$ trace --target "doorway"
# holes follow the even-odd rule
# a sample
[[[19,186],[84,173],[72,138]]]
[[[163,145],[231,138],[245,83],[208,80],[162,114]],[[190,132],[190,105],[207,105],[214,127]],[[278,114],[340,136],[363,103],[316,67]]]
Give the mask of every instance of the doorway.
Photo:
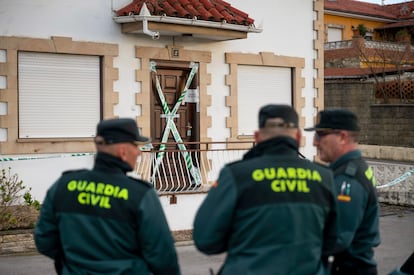
[[[197,168],[197,150],[199,149],[200,133],[200,127],[198,91],[198,72],[194,69],[189,62],[181,62],[153,61],[154,68],[151,72],[151,137],[153,141],[154,149],[157,153],[157,158],[152,168],[152,180],[154,185],[157,190],[168,191],[177,191],[189,188],[195,184],[195,179],[194,174]],[[181,98],[186,86],[187,84],[188,88],[185,93],[187,97]],[[168,119],[172,120],[168,125]],[[175,105],[179,107],[174,110]]]

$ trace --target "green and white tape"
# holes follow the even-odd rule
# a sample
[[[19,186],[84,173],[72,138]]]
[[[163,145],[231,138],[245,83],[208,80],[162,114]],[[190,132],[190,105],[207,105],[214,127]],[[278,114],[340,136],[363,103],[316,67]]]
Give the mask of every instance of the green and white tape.
[[[414,169],[412,169],[408,171],[404,173],[404,174],[388,183],[383,185],[377,186],[375,187],[378,189],[380,189],[393,186],[405,180],[409,177],[414,174]]]
[[[48,159],[52,159],[70,157],[75,157],[92,156],[96,154],[97,153],[71,153],[69,154],[47,155],[25,156],[11,157],[13,156],[0,156],[0,162],[20,161],[25,160],[29,160]]]
[[[166,129],[165,129],[162,140],[163,143],[160,146],[160,151],[157,156],[156,163],[151,180],[154,180],[155,174],[165,154],[165,150],[166,146],[165,143],[168,137],[170,131],[172,131],[174,137],[177,143],[179,148],[185,159],[186,165],[195,181],[196,184],[201,184],[201,180],[200,173],[197,167],[194,166],[191,157],[188,152],[180,136],[175,124],[174,125],[173,118],[175,117],[174,110],[177,112],[178,108],[176,110],[174,106],[173,112],[170,112],[167,105],[167,111],[164,110],[167,121]],[[25,156],[20,156],[16,157],[10,156],[0,156],[0,162],[8,162],[29,160],[50,159],[62,158],[71,157],[76,157],[95,156],[97,153],[68,153],[70,154],[47,155]],[[388,183],[375,187],[379,189],[390,187],[402,182],[414,174],[414,169],[411,169],[402,175]],[[176,106],[180,104],[182,103],[177,102]],[[165,102],[165,98],[161,101]],[[147,149],[141,148],[145,150]]]
[[[156,68],[156,64],[153,60],[150,64],[150,68],[156,75],[155,79],[156,83],[157,92],[160,99],[165,119],[166,117],[166,127],[163,134],[159,151],[160,151],[157,156],[155,165],[151,179],[153,183],[155,180],[155,176],[158,170],[160,164],[165,154],[166,144],[170,131],[172,132],[174,138],[178,145],[178,147],[184,158],[186,163],[187,168],[194,180],[197,185],[201,185],[201,177],[198,169],[194,165],[191,157],[186,148],[174,122],[174,118],[178,117],[177,112],[181,104],[184,104],[184,99],[186,95],[193,78],[197,72],[199,66],[195,63],[191,63],[190,66],[192,68],[189,76],[187,80],[184,88],[179,98],[174,106],[172,110],[170,110],[163,94],[162,90],[157,73]]]

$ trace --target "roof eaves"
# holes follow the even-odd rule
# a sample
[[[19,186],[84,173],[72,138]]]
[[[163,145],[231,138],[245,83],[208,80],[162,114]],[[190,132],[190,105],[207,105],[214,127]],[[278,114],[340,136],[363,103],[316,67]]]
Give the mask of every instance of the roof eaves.
[[[229,24],[250,26],[254,24],[254,19],[250,18],[248,14],[234,7],[230,4],[221,0],[209,0],[195,1],[197,2],[185,0],[133,0],[131,3],[116,11],[116,16],[120,17],[123,16],[137,15],[142,6],[146,4],[151,15],[156,16],[160,16],[164,15],[170,17],[174,17],[200,20],[216,22],[221,22],[225,20]]]
[[[325,10],[325,14],[336,15],[342,16],[345,17],[357,18],[364,19],[375,20],[385,22],[394,22],[398,21],[398,19],[394,17],[378,16],[376,16],[369,14],[360,13],[350,12],[340,10],[336,10],[330,9],[332,10]]]
[[[183,25],[187,25],[203,27],[222,29],[232,30],[244,32],[260,33],[263,31],[261,28],[257,28],[253,25],[248,26],[244,25],[240,25],[223,22],[217,22],[201,20],[182,18],[178,17],[160,16],[151,16],[133,15],[128,16],[116,16],[112,19],[117,23],[126,23],[141,22],[145,20],[149,22],[156,22],[174,24]]]

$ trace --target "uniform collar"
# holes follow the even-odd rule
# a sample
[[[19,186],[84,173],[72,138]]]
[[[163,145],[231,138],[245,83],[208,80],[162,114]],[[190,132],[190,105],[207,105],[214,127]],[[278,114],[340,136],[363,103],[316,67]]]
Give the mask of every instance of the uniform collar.
[[[117,172],[126,174],[125,173],[133,170],[132,169],[126,162],[125,162],[121,160],[121,159],[106,153],[98,152],[96,156],[94,167],[93,169],[96,170],[103,170],[107,172],[111,172],[115,173]]]
[[[357,149],[349,152],[343,155],[334,162],[329,165],[329,168],[333,169],[333,170],[339,167],[345,163],[351,161],[349,160],[357,159],[362,157],[362,155],[361,151]]]
[[[298,156],[298,144],[293,138],[287,137],[277,137],[259,143],[244,155],[243,159],[248,159],[264,155],[278,155],[283,154],[284,156],[289,155],[294,156]]]

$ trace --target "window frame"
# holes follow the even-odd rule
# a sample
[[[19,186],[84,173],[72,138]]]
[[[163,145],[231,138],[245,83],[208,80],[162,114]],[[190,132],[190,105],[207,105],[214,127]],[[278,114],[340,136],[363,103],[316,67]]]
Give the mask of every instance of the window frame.
[[[238,122],[238,81],[238,66],[241,65],[268,66],[284,68],[290,68],[292,71],[292,106],[299,112],[299,124],[304,126],[305,118],[301,116],[300,110],[305,107],[305,99],[301,94],[302,90],[305,86],[305,79],[301,74],[305,66],[305,60],[304,58],[275,55],[273,53],[263,52],[258,54],[242,53],[226,53],[225,56],[226,62],[229,66],[229,73],[226,77],[226,83],[230,88],[230,92],[229,96],[226,96],[226,105],[230,110],[230,116],[226,118],[226,125],[230,132],[230,136],[227,141],[254,140],[254,135],[239,135]]]
[[[238,113],[238,136],[251,136],[257,128],[257,116],[253,116],[250,114],[258,114],[260,108],[264,105],[270,102],[282,104],[292,104],[292,69],[284,67],[266,66],[238,65],[238,97],[237,103],[239,112]],[[253,92],[255,96],[251,96]]]
[[[59,138],[83,138],[94,137],[96,125],[102,117],[101,105],[102,89],[101,61],[99,56],[87,55],[31,52],[18,51],[18,93],[19,139],[46,138],[50,139]]]
[[[6,76],[6,89],[0,89],[0,101],[7,103],[8,114],[0,117],[0,128],[5,129],[7,133],[7,140],[0,142],[0,154],[19,154],[52,153],[93,152],[95,149],[93,143],[93,137],[87,138],[19,138],[18,133],[19,126],[18,121],[18,51],[53,53],[88,55],[99,56],[101,60],[101,112],[101,118],[107,118],[114,117],[114,107],[118,102],[118,93],[113,90],[114,83],[118,78],[118,71],[113,65],[114,58],[118,55],[118,44],[87,42],[78,42],[74,41],[69,37],[51,37],[51,39],[44,39],[0,36],[0,50],[6,50],[6,63],[0,63],[0,75]]]

